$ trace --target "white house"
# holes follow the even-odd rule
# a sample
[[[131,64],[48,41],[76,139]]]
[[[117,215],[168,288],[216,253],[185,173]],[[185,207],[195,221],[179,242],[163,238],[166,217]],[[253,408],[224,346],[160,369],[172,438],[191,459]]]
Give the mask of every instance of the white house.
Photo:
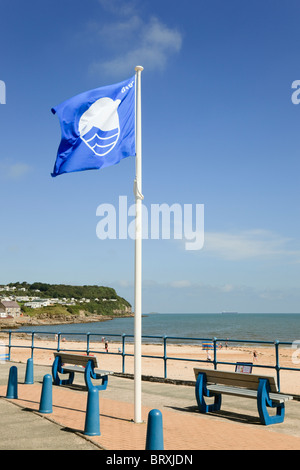
[[[36,300],[24,303],[24,306],[27,307],[34,308],[38,308],[45,307],[50,305],[50,301],[47,299],[44,300],[40,299],[41,300]]]

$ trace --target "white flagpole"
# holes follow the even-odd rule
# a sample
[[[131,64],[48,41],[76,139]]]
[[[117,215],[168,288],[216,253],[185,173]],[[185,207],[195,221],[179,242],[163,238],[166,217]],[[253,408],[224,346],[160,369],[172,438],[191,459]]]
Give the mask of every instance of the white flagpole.
[[[135,220],[135,303],[134,326],[134,423],[142,423],[141,410],[141,343],[142,329],[141,325],[142,307],[142,201],[143,197],[142,192],[142,162],[141,139],[141,73],[143,70],[143,66],[135,66],[136,76],[136,167],[135,190],[136,215]]]

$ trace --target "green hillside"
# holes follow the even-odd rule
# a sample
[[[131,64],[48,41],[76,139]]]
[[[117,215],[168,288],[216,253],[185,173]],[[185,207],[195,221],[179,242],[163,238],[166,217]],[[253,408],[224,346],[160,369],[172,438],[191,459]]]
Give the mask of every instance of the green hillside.
[[[23,305],[27,303],[18,301],[24,313],[31,316],[51,315],[77,315],[83,311],[87,314],[100,315],[118,316],[131,314],[131,304],[125,299],[117,295],[116,290],[110,287],[92,285],[76,286],[64,284],[50,284],[39,282],[35,282],[31,284],[26,282],[14,282],[6,285],[11,288],[16,288],[12,291],[9,291],[10,296],[13,292],[14,297],[22,297],[26,296],[31,297],[38,297],[41,299],[54,299],[53,306],[42,307],[34,309]]]

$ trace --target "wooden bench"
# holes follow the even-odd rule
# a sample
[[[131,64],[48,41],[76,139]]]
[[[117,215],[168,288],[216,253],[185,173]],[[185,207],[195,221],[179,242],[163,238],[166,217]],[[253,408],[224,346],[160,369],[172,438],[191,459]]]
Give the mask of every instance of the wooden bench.
[[[195,394],[200,413],[206,413],[220,410],[221,406],[222,394],[251,398],[257,400],[257,406],[260,419],[262,424],[267,425],[283,422],[285,411],[285,402],[294,398],[292,396],[279,393],[277,387],[274,377],[226,371],[202,369],[194,368],[196,383]],[[214,397],[214,403],[207,405],[204,397]],[[269,415],[267,407],[276,409],[276,415],[272,416]]]
[[[55,358],[52,367],[53,384],[58,385],[69,385],[73,383],[75,373],[83,373],[88,390],[95,388],[99,390],[104,390],[107,388],[108,376],[114,373],[111,371],[97,369],[98,363],[97,357],[89,355],[84,355],[62,352],[55,352],[54,354]],[[101,385],[94,385],[91,379],[101,379]],[[65,374],[65,373],[69,374],[68,379],[61,379],[59,374]]]

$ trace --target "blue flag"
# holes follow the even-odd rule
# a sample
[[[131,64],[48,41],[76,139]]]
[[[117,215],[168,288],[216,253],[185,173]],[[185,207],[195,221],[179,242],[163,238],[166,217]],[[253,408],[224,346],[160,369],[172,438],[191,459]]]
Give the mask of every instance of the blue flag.
[[[120,83],[88,91],[78,95],[62,103],[51,110],[59,118],[62,135],[52,176],[55,177],[64,173],[102,168],[116,164],[122,159],[136,154],[135,145],[135,76]]]

